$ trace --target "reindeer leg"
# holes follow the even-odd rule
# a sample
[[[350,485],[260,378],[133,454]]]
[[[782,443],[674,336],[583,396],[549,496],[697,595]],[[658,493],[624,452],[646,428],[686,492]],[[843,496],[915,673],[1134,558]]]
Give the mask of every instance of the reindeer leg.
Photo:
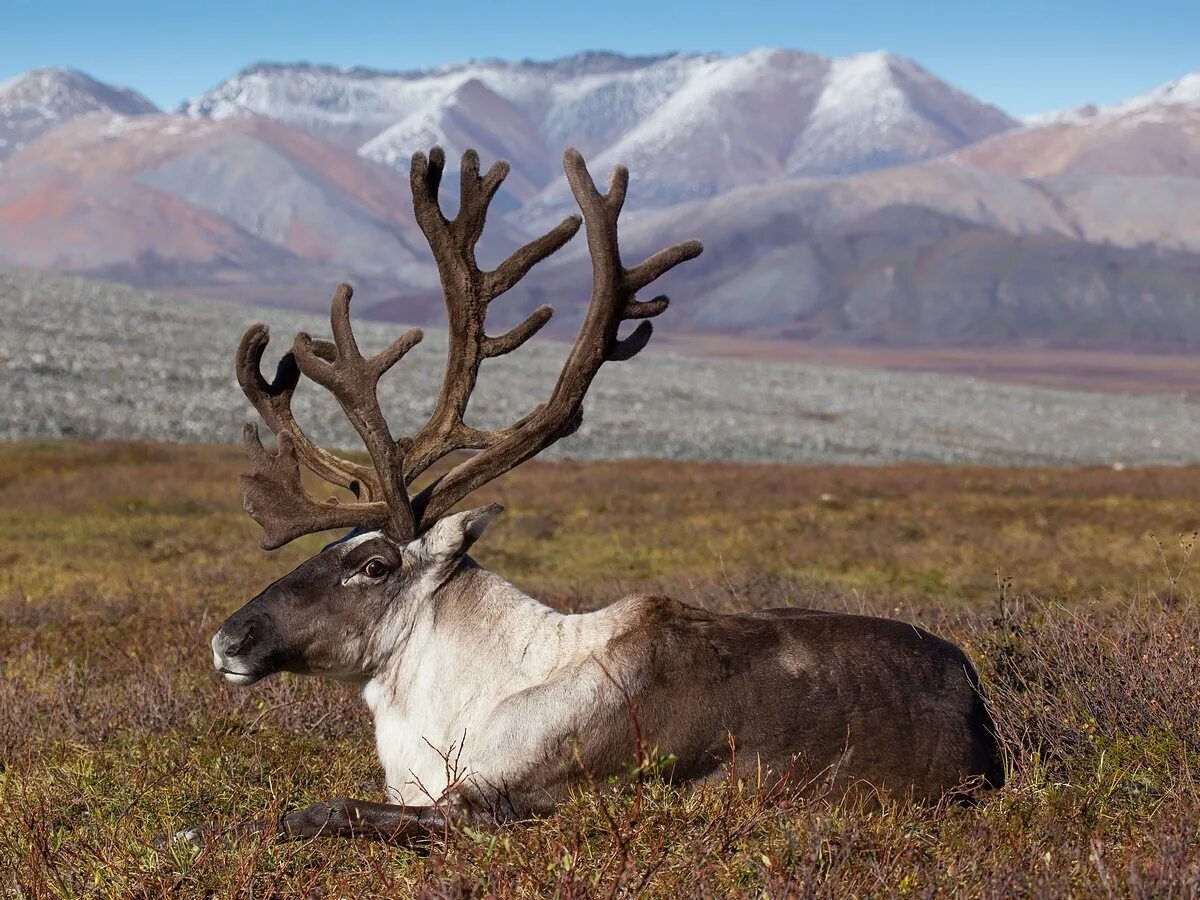
[[[307,808],[285,814],[279,822],[277,834],[279,841],[289,841],[323,837],[353,838],[408,843],[445,831],[455,823],[467,821],[494,824],[493,817],[477,813],[461,805],[408,807],[400,805],[339,798],[332,801],[317,803]]]

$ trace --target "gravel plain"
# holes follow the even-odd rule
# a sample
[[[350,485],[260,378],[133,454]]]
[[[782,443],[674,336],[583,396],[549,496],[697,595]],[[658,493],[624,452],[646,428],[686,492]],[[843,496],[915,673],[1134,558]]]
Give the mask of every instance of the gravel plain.
[[[788,363],[689,358],[654,351],[652,347],[630,362],[607,364],[588,395],[583,428],[550,454],[583,458],[651,457],[862,464],[907,461],[1001,464],[1180,464],[1200,461],[1200,403],[1181,395],[1136,396],[1060,391],[955,377],[834,368]],[[300,329],[327,336],[329,321],[274,309],[253,309],[213,301],[155,294],[96,281],[7,269],[0,271],[0,439],[92,438],[212,442],[239,442],[242,422],[256,416],[237,388],[231,361],[241,332],[252,321],[268,321],[276,340],[266,355],[270,367]],[[485,363],[471,411],[474,423],[488,427],[510,423],[548,395],[568,347],[537,337],[514,355]],[[445,333],[427,327],[425,340],[386,377],[380,391],[395,434],[409,433],[431,409],[441,375]],[[297,395],[297,414],[313,439],[331,446],[355,446],[356,437],[333,400],[314,385],[304,385]],[[359,322],[356,331],[365,350],[378,349],[400,332],[395,324]]]

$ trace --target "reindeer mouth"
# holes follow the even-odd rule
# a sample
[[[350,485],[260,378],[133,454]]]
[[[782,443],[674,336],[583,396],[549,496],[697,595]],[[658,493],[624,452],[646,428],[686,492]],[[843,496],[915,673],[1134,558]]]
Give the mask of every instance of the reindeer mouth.
[[[251,673],[237,671],[218,666],[218,671],[224,676],[226,680],[234,684],[241,686],[252,684],[260,679],[262,676]]]

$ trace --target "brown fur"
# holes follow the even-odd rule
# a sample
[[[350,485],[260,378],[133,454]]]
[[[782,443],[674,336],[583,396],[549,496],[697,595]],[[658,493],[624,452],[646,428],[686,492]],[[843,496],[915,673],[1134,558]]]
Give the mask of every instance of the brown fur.
[[[629,621],[625,629],[590,664],[601,667],[615,689],[592,709],[583,728],[563,736],[523,785],[510,783],[495,797],[476,791],[471,802],[490,809],[500,799],[505,817],[548,812],[576,784],[598,782],[625,773],[633,762],[667,758],[664,775],[680,784],[724,776],[732,765],[736,776],[769,784],[783,778],[840,795],[855,784],[876,791],[932,800],[954,790],[1001,786],[1005,780],[1000,751],[973,666],[958,647],[915,626],[894,620],[796,609],[769,610],[750,614],[720,615],[663,597],[632,597],[615,605]]]

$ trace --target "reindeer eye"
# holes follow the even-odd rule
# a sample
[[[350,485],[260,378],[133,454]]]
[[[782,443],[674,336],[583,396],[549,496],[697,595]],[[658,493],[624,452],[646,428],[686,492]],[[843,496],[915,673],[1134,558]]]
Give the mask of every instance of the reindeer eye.
[[[381,578],[388,574],[389,570],[386,564],[381,559],[371,559],[364,565],[362,572],[370,578],[376,579]]]

